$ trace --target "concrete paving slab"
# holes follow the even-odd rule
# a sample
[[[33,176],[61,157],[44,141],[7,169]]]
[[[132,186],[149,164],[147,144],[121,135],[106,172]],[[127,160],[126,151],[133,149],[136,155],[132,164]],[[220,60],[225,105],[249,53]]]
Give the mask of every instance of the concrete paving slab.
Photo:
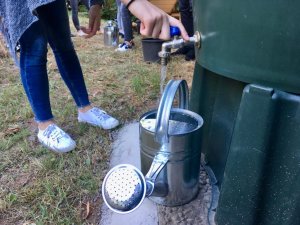
[[[125,163],[133,165],[140,169],[140,163],[139,140],[139,122],[134,122],[136,123],[129,124],[123,127],[119,132],[116,140],[113,144],[113,150],[111,156],[110,167]],[[150,199],[145,199],[139,208],[132,212],[127,214],[119,214],[112,211],[105,205],[102,206],[101,213],[101,217],[100,225],[154,225],[158,224],[158,219],[157,208],[156,204],[149,200]]]

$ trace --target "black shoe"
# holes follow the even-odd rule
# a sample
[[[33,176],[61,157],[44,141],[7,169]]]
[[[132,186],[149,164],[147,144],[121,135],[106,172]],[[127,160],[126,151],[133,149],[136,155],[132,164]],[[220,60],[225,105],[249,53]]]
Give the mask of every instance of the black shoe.
[[[195,49],[193,48],[191,49],[187,52],[185,56],[185,60],[188,61],[195,60]]]

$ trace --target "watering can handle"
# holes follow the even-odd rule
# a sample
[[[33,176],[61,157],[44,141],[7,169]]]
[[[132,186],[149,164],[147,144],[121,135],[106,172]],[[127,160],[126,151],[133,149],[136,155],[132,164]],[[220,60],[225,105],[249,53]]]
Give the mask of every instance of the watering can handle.
[[[168,143],[169,139],[168,133],[169,119],[172,106],[177,90],[179,90],[179,108],[186,109],[188,109],[188,100],[189,96],[187,82],[184,80],[170,80],[166,86],[162,95],[157,113],[156,119],[155,134],[155,140],[159,143],[161,144]]]

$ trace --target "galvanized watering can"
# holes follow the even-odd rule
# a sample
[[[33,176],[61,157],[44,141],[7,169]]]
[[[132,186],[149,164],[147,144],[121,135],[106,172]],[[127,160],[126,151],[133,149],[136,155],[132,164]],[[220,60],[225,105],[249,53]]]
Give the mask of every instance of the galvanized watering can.
[[[114,47],[118,46],[119,42],[119,30],[117,25],[114,21],[110,20],[109,20],[104,28],[104,45],[109,46],[114,46]]]
[[[198,184],[200,164],[199,139],[199,134],[200,128],[203,124],[203,119],[197,114],[188,110],[188,88],[185,80],[171,80],[166,86],[161,99],[158,110],[148,112],[141,116],[139,129],[140,131],[140,147],[142,171],[131,165],[125,164],[118,165],[110,170],[104,179],[102,189],[102,195],[109,208],[118,213],[127,213],[131,212],[140,206],[145,197],[148,197],[156,203],[168,206],[178,206],[189,202],[198,194]],[[172,108],[173,102],[178,89],[179,96],[178,108]]]

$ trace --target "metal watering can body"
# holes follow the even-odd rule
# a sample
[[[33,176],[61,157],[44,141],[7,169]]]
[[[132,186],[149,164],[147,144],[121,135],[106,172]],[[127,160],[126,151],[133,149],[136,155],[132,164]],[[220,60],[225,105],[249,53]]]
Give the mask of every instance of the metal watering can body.
[[[117,24],[111,20],[109,20],[104,28],[104,45],[109,46],[114,46],[114,47],[118,46],[119,42],[119,30]]]
[[[158,175],[155,181],[154,186],[153,194],[148,197],[155,202],[167,206],[177,206],[185,204],[189,202],[195,198],[198,192],[198,185],[200,165],[200,153],[196,147],[197,145],[199,150],[199,130],[196,131],[189,134],[172,136],[169,139],[169,143],[162,147],[161,145],[154,141],[153,133],[141,126],[140,131],[140,146],[141,168],[142,173],[146,174],[152,164],[155,157],[162,154],[168,156],[168,161]],[[144,118],[148,118],[157,113],[153,111],[144,115]],[[183,111],[177,110],[172,111],[172,113],[180,113]]]
[[[158,109],[148,112],[141,116],[139,129],[140,135],[140,144],[141,166],[142,173],[145,175],[153,163],[153,161],[157,156],[162,155],[167,156],[168,160],[166,164],[162,169],[156,178],[153,192],[148,198],[159,204],[170,206],[176,206],[186,204],[196,197],[198,190],[198,185],[200,165],[199,136],[200,128],[203,123],[202,118],[197,114],[188,110],[188,91],[186,81],[182,80],[171,80],[166,87]],[[177,90],[179,90],[179,108],[172,108],[172,104]]]
[[[198,151],[199,131],[203,123],[203,119],[197,114],[188,110],[188,90],[186,80],[171,80],[166,86],[161,99],[158,110],[154,110],[144,114],[140,119],[140,148],[142,171],[131,165],[127,164],[118,165],[111,169],[105,177],[102,186],[102,194],[104,201],[109,208],[115,212],[123,214],[131,212],[140,206],[140,205],[147,196],[156,203],[168,206],[175,206],[187,203],[193,199],[198,194],[198,186],[200,163],[200,152]],[[179,96],[179,108],[172,108],[173,102],[178,89]]]

